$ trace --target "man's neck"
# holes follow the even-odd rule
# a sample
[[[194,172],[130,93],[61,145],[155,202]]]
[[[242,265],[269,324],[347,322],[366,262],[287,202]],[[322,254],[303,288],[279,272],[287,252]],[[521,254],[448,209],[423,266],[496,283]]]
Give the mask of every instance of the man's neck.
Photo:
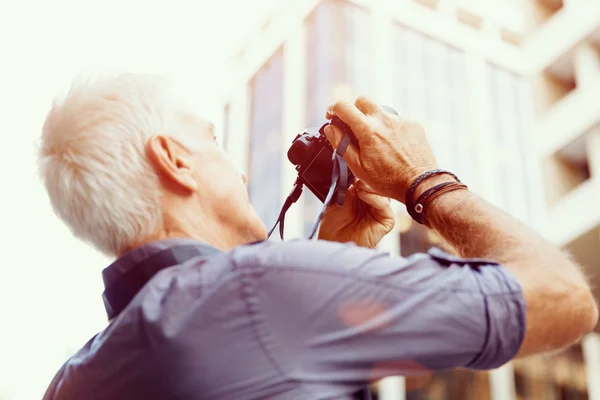
[[[181,238],[188,238],[204,242],[220,250],[224,251],[249,242],[242,238],[236,233],[222,229],[224,227],[218,227],[211,224],[207,224],[211,229],[188,229],[177,227],[164,229],[159,232],[148,240],[146,240],[144,244],[154,241],[159,240]]]
[[[218,207],[220,205],[208,204],[198,206],[201,202],[197,198],[183,201],[179,198],[163,198],[163,217],[161,229],[132,246],[132,249],[154,241],[175,238],[186,238],[201,241],[220,250],[226,251],[238,246],[264,239],[259,232],[252,231],[250,225],[247,221],[240,221],[226,213],[221,212]]]

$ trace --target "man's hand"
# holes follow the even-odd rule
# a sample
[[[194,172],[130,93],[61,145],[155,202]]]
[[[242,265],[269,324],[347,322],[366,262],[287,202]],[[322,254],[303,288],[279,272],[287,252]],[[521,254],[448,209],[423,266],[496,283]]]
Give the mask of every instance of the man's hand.
[[[343,102],[337,102],[331,105],[326,114],[326,118],[330,119],[334,116],[338,117],[351,128],[359,143],[359,149],[351,144],[347,149],[344,157],[355,176],[369,185],[379,194],[404,202],[405,193],[414,180],[424,172],[437,168],[437,164],[429,145],[424,130],[419,124],[405,120],[396,115],[389,114],[377,104],[364,97],[359,97],[354,104]],[[325,129],[325,134],[335,149],[343,138],[343,132],[337,127],[331,125]]]
[[[345,202],[342,206],[330,205],[325,212],[319,231],[319,239],[341,242],[353,242],[359,246],[371,248],[375,247],[382,238],[393,229],[395,223],[394,216],[389,199],[376,194],[368,185],[358,179],[346,192]]]
[[[572,261],[557,248],[513,218],[467,190],[461,190],[443,194],[428,204],[428,221],[433,229],[452,246],[460,256],[468,258],[482,258],[498,261],[518,278],[527,305],[525,337],[519,355],[523,356],[543,352],[556,350],[574,343],[596,326],[599,314],[594,298],[584,275]],[[405,121],[399,117],[386,113],[379,105],[361,96],[354,104],[339,102],[332,105],[327,113],[328,119],[335,115],[348,125],[358,140],[359,147],[349,146],[344,156],[354,174],[381,195],[404,201],[406,190],[418,175],[437,167],[423,130],[419,125]],[[335,148],[342,138],[342,131],[330,126],[325,133]],[[436,178],[421,183],[419,190],[423,190],[436,184]]]

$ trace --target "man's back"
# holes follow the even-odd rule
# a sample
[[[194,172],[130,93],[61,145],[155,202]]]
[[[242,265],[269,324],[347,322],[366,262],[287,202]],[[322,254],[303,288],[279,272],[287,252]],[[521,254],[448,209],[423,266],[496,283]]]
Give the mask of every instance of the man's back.
[[[284,244],[258,243],[222,253],[200,242],[188,240],[167,240],[149,244],[128,253],[105,271],[107,289],[134,270],[155,269],[158,255],[184,249],[195,249],[196,254],[184,260],[175,259],[178,265],[160,265],[160,270],[106,328],[70,359],[57,376],[46,394],[46,399],[277,399],[320,399],[347,398],[369,382],[384,376],[460,366],[490,368],[506,362],[517,352],[524,333],[523,302],[519,287],[501,267],[474,260],[460,265],[423,255],[408,261],[351,245],[297,241]],[[486,326],[485,315],[491,311],[491,326]],[[425,325],[431,334],[422,336]]]
[[[109,326],[86,344],[63,368],[48,393],[47,398],[70,399],[188,399],[211,398],[228,399],[277,398],[277,393],[286,393],[287,398],[301,398],[302,385],[292,385],[274,368],[261,340],[257,337],[256,326],[244,300],[242,283],[232,261],[232,253],[221,253],[207,257],[200,255],[159,272]],[[120,260],[122,265],[134,265],[129,254],[127,260]]]

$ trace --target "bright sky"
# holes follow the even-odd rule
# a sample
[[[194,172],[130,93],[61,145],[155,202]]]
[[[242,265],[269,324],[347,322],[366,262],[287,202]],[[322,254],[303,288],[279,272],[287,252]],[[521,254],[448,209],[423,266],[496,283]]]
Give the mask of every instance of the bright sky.
[[[106,321],[101,299],[102,285],[100,271],[110,262],[73,238],[52,213],[45,194],[36,176],[35,161],[35,143],[53,97],[65,91],[76,74],[112,71],[145,72],[168,74],[182,88],[201,114],[219,125],[222,88],[228,77],[223,68],[231,54],[235,52],[242,38],[259,24],[267,11],[280,0],[164,0],[101,0],[21,0],[0,3],[0,131],[3,139],[0,148],[0,176],[2,185],[0,201],[0,220],[2,224],[0,278],[0,400],[21,400],[39,399],[49,382],[64,360],[104,326]]]

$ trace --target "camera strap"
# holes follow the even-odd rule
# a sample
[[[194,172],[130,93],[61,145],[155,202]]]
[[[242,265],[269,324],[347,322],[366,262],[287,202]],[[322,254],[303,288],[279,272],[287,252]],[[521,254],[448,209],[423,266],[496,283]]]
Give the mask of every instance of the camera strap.
[[[313,226],[309,239],[313,239],[315,235],[326,210],[334,195],[336,196],[336,202],[338,206],[343,205],[345,198],[345,193],[349,186],[348,177],[348,167],[346,162],[342,157],[351,141],[351,136],[347,133],[343,136],[342,140],[336,149],[332,154],[333,167],[332,176],[332,182],[322,208]]]
[[[284,227],[285,215],[293,203],[294,203],[298,200],[302,193],[303,184],[302,180],[299,175],[294,184],[294,188],[288,196],[281,210],[277,220],[274,225],[268,233],[269,239],[272,234],[279,223],[279,227],[280,237],[282,241],[284,238]]]
[[[339,145],[333,154],[333,159],[334,163],[333,170],[337,169],[338,177],[335,181],[339,182],[338,183],[337,192],[337,196],[336,201],[339,206],[343,205],[345,198],[345,193],[349,186],[348,179],[348,167],[347,163],[343,157],[343,156],[352,140],[350,136],[347,132],[343,137]],[[331,185],[334,185],[333,181]]]
[[[344,204],[346,191],[349,185],[348,178],[348,166],[343,157],[343,155],[351,142],[351,136],[347,132],[343,137],[341,142],[332,154],[333,167],[332,174],[332,182],[322,208],[313,226],[309,239],[313,239],[316,233],[324,214],[334,195],[336,203],[339,207]],[[303,182],[299,175],[292,191],[288,196],[281,210],[277,220],[269,232],[268,237],[270,238],[278,224],[281,239],[284,240],[284,227],[285,215],[291,205],[297,201],[302,193]]]

